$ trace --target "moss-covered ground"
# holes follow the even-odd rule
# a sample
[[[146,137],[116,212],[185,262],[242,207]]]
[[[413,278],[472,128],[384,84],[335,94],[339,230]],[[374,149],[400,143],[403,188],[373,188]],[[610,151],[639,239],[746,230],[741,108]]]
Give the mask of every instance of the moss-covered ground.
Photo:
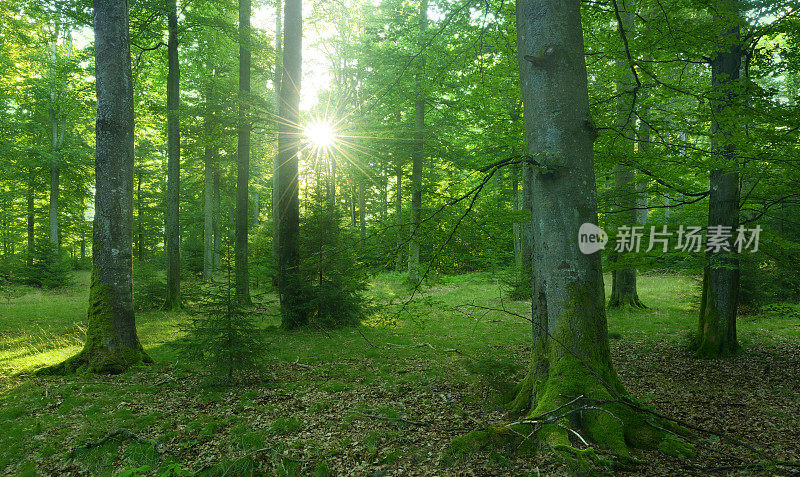
[[[25,373],[60,361],[80,351],[85,330],[89,273],[76,275],[73,285],[57,291],[21,290],[17,297],[0,303],[0,475],[251,475],[464,475],[539,475],[566,473],[564,462],[546,453],[525,453],[503,448],[485,448],[467,452],[450,455],[445,451],[454,439],[482,426],[498,425],[510,420],[501,407],[513,386],[525,373],[528,356],[530,324],[518,317],[482,308],[504,308],[517,314],[529,314],[530,303],[502,299],[502,272],[443,277],[437,284],[423,289],[412,303],[402,306],[409,293],[400,275],[383,274],[374,278],[370,293],[383,307],[378,315],[359,329],[279,331],[277,315],[265,315],[262,322],[269,345],[264,370],[246,384],[224,389],[205,385],[205,369],[181,359],[174,344],[179,337],[177,325],[187,319],[185,312],[138,312],[139,337],[155,365],[137,366],[118,376],[33,377]],[[788,460],[800,460],[800,306],[783,304],[741,318],[738,324],[743,353],[722,361],[696,360],[683,349],[696,326],[700,279],[682,275],[648,274],[639,278],[639,295],[649,308],[608,311],[613,360],[627,390],[661,412],[731,435]],[[748,467],[757,460],[746,450],[712,436],[701,436],[693,455],[677,455],[670,446],[634,454],[643,463],[617,473],[649,475],[722,474],[739,471],[772,475],[776,470]],[[139,436],[140,440],[117,437],[89,449],[84,446],[121,427]]]

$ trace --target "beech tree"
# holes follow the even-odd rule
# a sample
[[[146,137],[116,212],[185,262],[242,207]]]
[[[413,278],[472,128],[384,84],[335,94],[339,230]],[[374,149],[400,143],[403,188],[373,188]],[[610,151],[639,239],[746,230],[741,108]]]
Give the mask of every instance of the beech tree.
[[[730,236],[723,238],[726,248],[707,251],[707,262],[704,272],[696,355],[704,357],[719,357],[732,354],[738,347],[736,333],[736,322],[739,288],[739,264],[734,252],[734,239],[739,220],[739,192],[738,155],[735,141],[736,111],[742,52],[740,11],[736,0],[717,0],[712,3],[715,24],[722,25],[723,33],[717,50],[711,62],[712,84],[711,108],[712,112],[711,133],[713,150],[717,160],[716,167],[710,171],[710,191],[708,221],[709,230],[713,227],[730,227]]]
[[[299,177],[298,162],[300,134],[301,135],[299,106],[302,71],[302,0],[286,0],[284,10],[283,75],[279,94],[280,112],[278,135],[278,187],[277,191],[279,228],[278,239],[278,289],[281,307],[282,325],[286,328],[295,328],[307,324],[307,316],[303,309],[300,272],[299,239]]]
[[[236,198],[235,233],[235,291],[237,299],[244,303],[250,303],[250,289],[248,263],[248,222],[250,150],[250,141],[251,127],[249,115],[251,50],[251,34],[250,30],[251,0],[239,0],[239,102]]]
[[[636,82],[626,55],[620,54],[616,64],[619,76],[616,83],[617,97],[617,107],[616,128],[619,135],[616,139],[615,150],[619,156],[614,168],[614,177],[617,209],[615,219],[618,224],[630,227],[636,224],[637,218],[638,195],[635,188],[635,173],[630,163],[635,150],[635,134]],[[630,306],[644,308],[637,291],[637,270],[629,264],[622,264],[612,270],[612,290],[608,305],[612,307]],[[634,0],[623,0],[617,4],[619,18],[618,25],[619,34],[624,38],[625,48],[629,48],[626,38],[634,33],[635,4]],[[609,258],[613,261],[625,258],[623,254],[612,253]]]
[[[555,3],[545,0],[517,0],[518,62],[524,108],[525,137],[531,170],[533,257],[532,261],[533,331],[532,357],[528,374],[520,384],[511,408],[534,418],[558,408],[577,408],[589,402],[622,400],[626,392],[615,371],[609,351],[601,261],[599,253],[582,254],[574,240],[582,223],[598,224],[593,157],[593,145],[597,132],[589,115],[588,81],[585,60],[579,0]],[[641,418],[621,404],[598,404],[607,410],[586,411],[571,426],[600,446],[622,456],[629,456],[627,444],[646,446],[655,445],[664,435],[647,427]],[[567,428],[548,423],[539,430],[540,438],[559,449],[571,446]]]
[[[167,0],[168,16],[168,67],[167,90],[168,166],[166,213],[166,235],[167,273],[166,296],[164,310],[171,310],[181,308],[180,293],[180,232],[179,228],[180,190],[180,132],[179,128],[180,86],[177,28],[178,17],[176,0]]]
[[[411,222],[408,253],[408,279],[415,283],[421,279],[419,267],[421,211],[422,205],[422,184],[423,164],[425,152],[424,147],[425,121],[425,106],[426,102],[425,93],[425,65],[424,56],[421,55],[416,78],[416,97],[414,103],[414,143],[412,157],[411,197]],[[421,0],[418,22],[420,37],[422,43],[428,25],[427,14],[428,0]]]
[[[132,229],[133,207],[134,115],[128,14],[128,2],[124,0],[94,0],[95,67],[97,102],[95,169],[96,183],[93,237],[93,262],[85,346],[79,354],[51,368],[45,368],[44,372],[67,373],[82,369],[94,372],[120,373],[133,364],[151,361],[141,346],[137,334],[132,299]]]

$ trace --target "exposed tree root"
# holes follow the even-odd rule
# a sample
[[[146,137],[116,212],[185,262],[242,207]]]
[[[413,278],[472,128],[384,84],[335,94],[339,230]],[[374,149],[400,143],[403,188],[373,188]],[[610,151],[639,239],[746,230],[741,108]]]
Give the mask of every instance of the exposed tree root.
[[[647,309],[648,307],[641,302],[638,296],[635,292],[634,294],[617,294],[617,296],[612,296],[608,303],[608,308],[622,308],[626,307],[641,309]]]
[[[132,439],[141,444],[152,444],[159,456],[164,452],[160,441],[156,439],[150,439],[144,438],[124,428],[119,428],[107,434],[102,438],[95,441],[91,441],[73,450],[71,455],[74,456],[79,449],[89,449],[101,446],[113,438],[119,436],[125,439]]]
[[[131,366],[138,364],[150,364],[154,362],[139,345],[139,349],[119,348],[112,351],[105,349],[96,349],[85,348],[79,353],[58,364],[42,368],[35,371],[35,375],[66,375],[84,372],[103,374],[120,374]]]
[[[691,435],[689,430],[668,420],[628,405],[623,401],[629,399],[610,366],[590,369],[579,359],[567,355],[554,363],[548,373],[541,379],[535,379],[531,371],[518,386],[516,395],[509,406],[516,413],[524,413],[522,418],[504,425],[476,430],[453,440],[446,454],[452,459],[461,454],[469,453],[492,446],[499,446],[517,452],[529,452],[548,448],[578,473],[592,473],[591,469],[608,468],[615,466],[629,466],[638,462],[630,453],[631,448],[658,449],[671,456],[693,457],[693,447],[680,437]]]

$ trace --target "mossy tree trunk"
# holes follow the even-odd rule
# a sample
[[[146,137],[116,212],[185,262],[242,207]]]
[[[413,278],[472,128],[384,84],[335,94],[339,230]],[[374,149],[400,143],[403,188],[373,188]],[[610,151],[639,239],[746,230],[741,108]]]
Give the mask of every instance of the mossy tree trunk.
[[[727,356],[737,351],[736,322],[739,287],[739,264],[734,252],[733,240],[739,220],[739,183],[737,150],[734,140],[735,130],[739,121],[736,114],[737,90],[739,83],[742,49],[740,30],[740,14],[735,2],[728,0],[715,0],[713,7],[715,24],[723,25],[722,44],[712,62],[712,121],[711,126],[712,144],[718,167],[710,171],[709,227],[720,226],[729,227],[731,237],[725,240],[729,251],[708,251],[706,255],[707,262],[704,275],[697,341],[697,356],[710,358]]]
[[[604,306],[603,278],[599,253],[585,255],[578,249],[577,236],[581,223],[597,223],[595,180],[593,166],[593,143],[596,133],[589,116],[588,87],[583,45],[579,2],[552,3],[546,0],[518,0],[517,5],[518,57],[522,91],[527,149],[532,158],[531,170],[532,218],[533,348],[529,373],[518,388],[512,409],[534,419],[574,400],[573,407],[585,406],[587,402],[615,400],[627,394],[614,369],[610,355]],[[539,429],[539,439],[559,449],[572,449],[571,436],[578,434],[587,441],[621,456],[628,456],[628,447],[653,445],[657,439],[656,433],[645,426],[642,419],[621,404],[606,404],[605,411],[591,410],[577,412]]]
[[[89,300],[87,335],[84,349],[77,355],[58,365],[43,370],[50,373],[69,373],[81,369],[93,372],[120,373],[131,365],[142,362],[150,362],[138,339],[132,300],[132,243],[134,159],[134,116],[128,20],[128,2],[124,0],[106,1],[96,0],[94,6],[95,55],[97,88],[96,153],[95,163],[96,177],[95,209],[93,233],[93,266]]]

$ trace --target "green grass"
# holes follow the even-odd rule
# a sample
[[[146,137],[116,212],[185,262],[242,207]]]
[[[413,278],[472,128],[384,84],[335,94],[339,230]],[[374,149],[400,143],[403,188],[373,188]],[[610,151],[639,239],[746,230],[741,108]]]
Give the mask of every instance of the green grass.
[[[361,329],[283,332],[275,315],[261,320],[268,341],[267,376],[259,386],[232,391],[204,387],[198,375],[204,372],[194,363],[182,361],[173,344],[179,336],[176,326],[188,317],[186,312],[137,314],[138,333],[147,351],[158,363],[154,366],[137,366],[119,377],[81,376],[42,379],[24,376],[36,368],[63,360],[81,349],[86,316],[88,273],[76,273],[74,285],[58,291],[26,290],[25,294],[0,305],[0,449],[0,468],[11,474],[58,473],[71,465],[97,475],[110,475],[125,469],[175,467],[212,444],[219,454],[206,468],[208,475],[252,470],[256,464],[250,452],[263,451],[262,461],[270,462],[269,474],[292,475],[301,461],[308,474],[327,475],[327,457],[347,451],[360,438],[364,459],[387,464],[403,459],[418,459],[414,445],[394,444],[398,437],[393,431],[369,430],[347,437],[328,438],[342,445],[319,446],[303,434],[314,426],[309,417],[334,414],[331,429],[357,433],[362,423],[352,412],[382,416],[390,420],[407,416],[408,409],[372,405],[368,399],[341,415],[337,406],[375,388],[402,395],[410,388],[435,393],[443,385],[466,390],[480,408],[497,409],[502,396],[520,376],[526,364],[519,356],[529,343],[530,323],[501,311],[481,309],[473,305],[529,315],[530,303],[504,299],[502,274],[482,273],[442,277],[436,285],[419,290],[414,301],[406,303],[410,291],[400,274],[383,274],[373,278],[370,293],[384,308]],[[639,277],[639,293],[648,310],[609,310],[608,323],[612,338],[628,341],[679,341],[695,330],[699,297],[699,279],[683,275],[647,274]],[[739,319],[740,340],[747,345],[800,338],[800,306],[782,305]],[[118,441],[70,455],[73,450],[120,427],[171,443],[178,455],[159,460],[152,445]],[[285,397],[289,412],[282,408],[284,401],[264,401],[264,392]],[[293,458],[296,452],[319,447],[315,454]],[[498,457],[495,464],[500,474],[509,462]],[[611,282],[606,276],[606,294]]]

